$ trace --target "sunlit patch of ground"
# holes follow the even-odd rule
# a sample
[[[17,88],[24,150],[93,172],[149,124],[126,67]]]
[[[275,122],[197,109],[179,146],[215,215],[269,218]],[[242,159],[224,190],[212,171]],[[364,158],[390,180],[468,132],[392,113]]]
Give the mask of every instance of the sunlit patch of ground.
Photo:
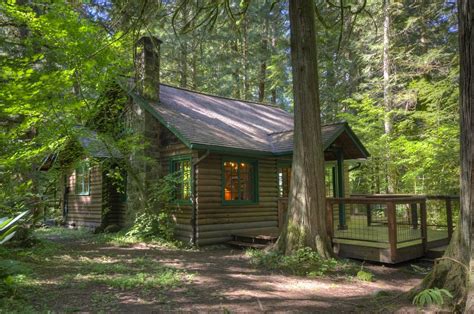
[[[234,311],[243,312],[266,311],[286,311],[370,312],[374,310],[395,310],[399,304],[386,306],[380,305],[383,301],[379,292],[383,290],[399,293],[406,291],[419,282],[422,275],[410,271],[410,264],[397,268],[378,265],[363,265],[365,269],[375,274],[376,282],[361,282],[348,272],[336,277],[311,278],[288,275],[278,271],[268,271],[251,265],[249,258],[241,251],[233,251],[223,247],[201,250],[180,249],[172,246],[163,247],[159,244],[137,243],[121,235],[94,235],[85,230],[76,231],[53,228],[38,231],[39,244],[30,249],[0,248],[0,259],[12,259],[24,266],[27,270],[17,278],[15,296],[0,303],[0,311],[44,311],[67,312],[83,311],[102,312],[143,312],[179,310],[184,311]],[[407,300],[398,300],[396,294],[389,297],[397,303],[410,305]]]

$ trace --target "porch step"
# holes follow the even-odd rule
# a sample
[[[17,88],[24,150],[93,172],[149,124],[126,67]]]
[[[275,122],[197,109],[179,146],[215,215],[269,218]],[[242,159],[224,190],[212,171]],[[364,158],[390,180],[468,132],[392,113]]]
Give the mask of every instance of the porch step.
[[[227,244],[228,244],[235,247],[242,248],[248,248],[263,249],[267,247],[268,245],[269,244],[264,244],[252,243],[237,241],[228,241]]]
[[[447,247],[447,245],[443,245],[445,246],[441,246],[429,249],[426,254],[426,257],[431,258],[437,258],[442,257]]]
[[[232,234],[232,241],[226,242],[231,245],[243,248],[251,248],[262,249],[276,242],[278,237],[276,235],[269,233],[270,234],[252,233],[241,233],[237,234]]]

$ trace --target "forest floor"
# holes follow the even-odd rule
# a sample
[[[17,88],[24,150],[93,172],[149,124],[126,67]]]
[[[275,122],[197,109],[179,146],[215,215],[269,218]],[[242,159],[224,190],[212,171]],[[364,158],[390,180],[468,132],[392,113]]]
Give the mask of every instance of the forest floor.
[[[234,250],[223,246],[193,250],[171,248],[150,244],[113,241],[79,231],[57,232],[53,230],[40,232],[41,243],[29,249],[1,249],[0,258],[20,261],[20,266],[29,270],[17,284],[15,296],[0,304],[0,310],[12,311],[95,312],[142,312],[165,311],[262,312],[266,311],[291,312],[361,313],[376,312],[417,312],[403,294],[418,283],[424,275],[417,272],[428,265],[418,262],[399,265],[395,267],[378,264],[364,264],[364,269],[374,274],[374,282],[359,281],[355,276],[322,277],[312,278],[295,276],[255,268],[244,251]]]

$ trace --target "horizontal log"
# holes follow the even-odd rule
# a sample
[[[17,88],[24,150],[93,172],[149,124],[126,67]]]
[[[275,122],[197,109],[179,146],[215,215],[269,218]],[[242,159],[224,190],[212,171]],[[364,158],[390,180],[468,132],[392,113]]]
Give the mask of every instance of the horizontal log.
[[[198,218],[198,224],[218,224],[233,223],[250,222],[271,221],[277,221],[277,217],[276,215],[275,216],[271,216],[249,217],[244,217],[222,218]]]
[[[198,236],[198,239],[208,239],[225,237],[230,236],[237,234],[254,233],[267,234],[269,235],[278,233],[278,228],[238,228],[236,229],[226,229],[213,231],[209,231],[199,232],[197,236]]]
[[[263,207],[261,208],[229,208],[207,209],[198,209],[198,215],[214,214],[227,213],[248,213],[267,212],[271,212],[269,213],[277,212],[277,207],[267,208],[269,207]]]
[[[174,225],[174,229],[177,230],[186,231],[190,231],[190,232],[192,231],[192,227],[191,224],[183,224],[177,223]]]
[[[223,237],[207,239],[197,239],[197,245],[201,246],[214,244],[223,243],[230,241],[232,238],[229,236],[225,237]]]
[[[197,195],[198,199],[201,198],[209,197],[212,198],[220,198],[222,194],[223,193],[219,190],[220,191],[197,191]]]
[[[197,192],[216,192],[221,191],[221,187],[220,183],[219,185],[210,186],[202,185],[201,184],[197,186]]]
[[[176,219],[176,222],[180,224],[190,224],[191,222],[191,220],[189,219],[178,219],[180,218]]]
[[[250,217],[271,216],[277,216],[277,211],[270,211],[266,210],[268,211],[257,212],[253,212],[235,213],[236,212],[228,213],[210,213],[212,212],[206,213],[201,213],[198,215],[198,219],[215,218],[229,218]]]
[[[222,172],[220,168],[219,169],[215,169],[199,168],[199,166],[196,170],[197,174],[200,175],[206,176],[207,175],[221,175]]]
[[[198,232],[210,231],[215,230],[233,229],[246,228],[254,228],[273,227],[277,227],[277,222],[275,221],[261,221],[257,222],[236,223],[214,224],[202,224],[202,223],[198,225]]]

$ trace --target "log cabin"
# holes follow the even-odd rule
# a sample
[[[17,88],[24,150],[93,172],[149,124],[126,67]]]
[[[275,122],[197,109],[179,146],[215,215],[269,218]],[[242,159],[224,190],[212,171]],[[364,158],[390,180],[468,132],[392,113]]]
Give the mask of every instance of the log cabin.
[[[161,41],[153,37],[143,37],[138,42],[136,55],[137,75],[132,85],[126,83],[122,86],[130,96],[129,120],[132,128],[143,136],[146,146],[144,153],[156,166],[142,168],[145,182],[173,173],[180,179],[175,188],[173,204],[175,211],[175,236],[178,240],[200,246],[227,242],[241,235],[250,235],[251,241],[258,239],[252,235],[270,235],[274,240],[284,221],[291,178],[291,167],[293,147],[293,115],[277,106],[219,96],[167,85],[160,82],[159,54]],[[350,163],[368,158],[369,153],[346,121],[322,126],[322,148],[324,152],[328,231],[335,251],[340,256],[390,263],[398,263],[423,256],[449,242],[453,230],[451,201],[459,200],[457,196],[432,197],[405,195],[367,195],[351,196],[348,177]],[[70,173],[67,182],[80,192],[66,199],[68,203],[74,203],[74,207],[68,205],[67,220],[77,224],[85,223],[104,224],[104,204],[104,184],[103,169],[87,166],[87,159],[85,166]],[[441,199],[446,202],[447,224],[427,225],[427,200]],[[132,203],[129,198],[127,202],[117,203],[120,213]],[[90,178],[89,199],[80,194],[87,193],[86,178]],[[129,183],[126,196],[132,195]],[[90,202],[98,204],[91,207]]]
[[[163,176],[175,172],[180,180],[176,187],[174,204],[175,210],[175,238],[184,242],[199,245],[222,243],[231,240],[233,234],[246,232],[277,233],[282,225],[286,210],[286,203],[281,201],[287,198],[291,179],[291,168],[293,145],[293,115],[278,106],[207,94],[160,83],[159,77],[159,57],[160,41],[153,37],[144,37],[138,42],[137,57],[138,71],[134,89],[127,89],[130,99],[130,112],[134,112],[135,130],[142,133],[147,143],[146,154],[161,169],[147,169],[148,180],[153,180],[156,172]],[[85,160],[67,175],[64,211],[66,222],[78,225],[97,226],[104,223],[104,209],[115,214],[111,222],[123,225],[124,208],[126,204],[117,200],[124,198],[117,195],[106,181],[100,166],[91,166]],[[326,184],[327,196],[344,197],[349,191],[348,165],[345,161],[366,159],[370,154],[346,122],[341,122],[322,126],[323,150],[326,163]],[[341,205],[337,219],[341,228],[345,225],[345,207]],[[106,158],[100,143],[95,143],[99,148],[88,156]],[[80,139],[82,146],[89,147],[94,141],[92,136],[88,140]],[[105,204],[105,192],[108,196]]]
[[[61,173],[61,179],[57,186],[55,194],[59,192],[59,206],[62,212],[63,220],[67,225],[94,228],[112,225],[123,226],[125,222],[126,204],[126,192],[111,180],[107,174],[114,166],[113,162],[104,162],[124,158],[117,149],[108,145],[98,137],[97,133],[82,127],[76,127],[77,136],[69,139],[63,150],[55,154],[49,154],[38,170],[45,171],[51,169],[56,162],[60,165]]]
[[[293,115],[276,106],[215,96],[161,84],[159,102],[149,102],[137,95],[132,98],[159,123],[153,126],[157,136],[148,140],[156,141],[157,155],[162,173],[180,172],[182,181],[177,187],[176,199],[179,209],[177,213],[176,239],[201,245],[229,242],[233,233],[251,232],[274,233],[281,226],[285,210],[278,208],[278,199],[287,197],[291,178],[291,167],[293,143]],[[328,195],[344,197],[348,186],[347,167],[343,166],[345,160],[365,159],[370,155],[346,122],[322,126],[323,146],[326,165]],[[340,224],[344,224],[343,215]]]

